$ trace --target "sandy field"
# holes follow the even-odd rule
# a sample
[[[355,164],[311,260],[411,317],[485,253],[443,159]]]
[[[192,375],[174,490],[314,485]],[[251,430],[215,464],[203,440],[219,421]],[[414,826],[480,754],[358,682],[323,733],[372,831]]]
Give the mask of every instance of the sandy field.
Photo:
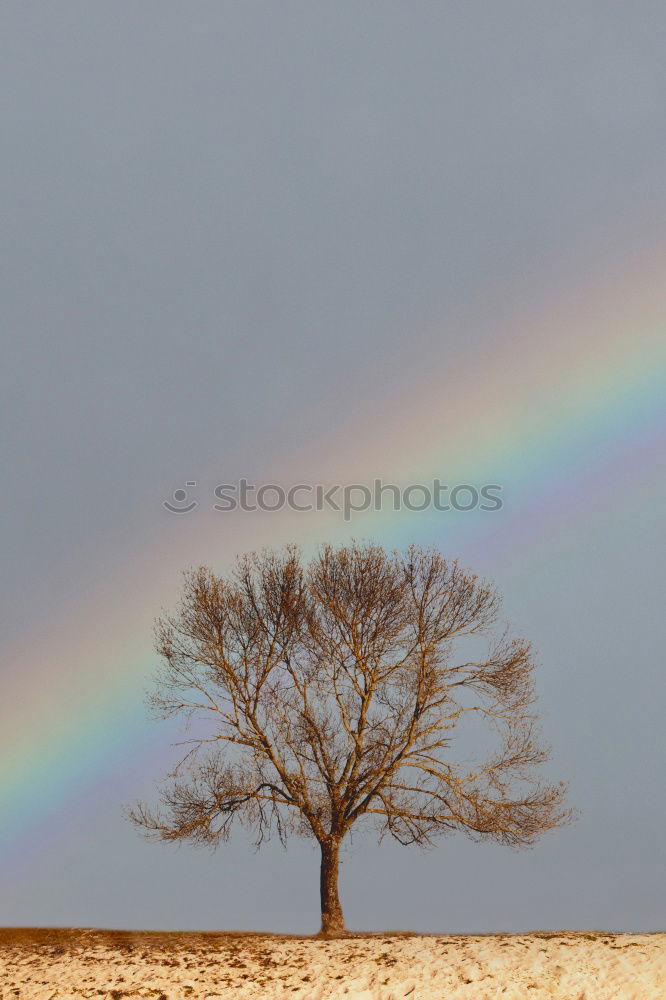
[[[477,936],[429,936],[396,934],[354,935],[334,940],[251,934],[173,934],[88,930],[0,929],[0,992],[1,1000],[67,998],[178,1000],[205,998],[291,998],[297,1000],[395,1000],[405,997],[415,1000],[540,1000],[545,997],[572,1000],[664,1000],[666,996],[666,934],[642,935],[568,932],[541,934]]]

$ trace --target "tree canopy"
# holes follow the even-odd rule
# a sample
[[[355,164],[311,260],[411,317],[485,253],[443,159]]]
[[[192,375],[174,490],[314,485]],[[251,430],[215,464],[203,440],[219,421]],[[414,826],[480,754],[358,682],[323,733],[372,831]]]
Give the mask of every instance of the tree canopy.
[[[537,770],[550,755],[539,739],[534,710],[534,658],[530,644],[498,624],[500,601],[496,589],[435,550],[412,546],[403,553],[388,553],[375,544],[354,544],[341,547],[324,546],[307,565],[296,546],[242,556],[226,578],[203,567],[186,574],[180,607],[156,624],[156,646],[162,662],[150,702],[158,717],[185,715],[198,720],[184,755],[161,791],[161,805],[156,811],[140,803],[129,812],[134,822],[159,840],[185,840],[215,846],[228,837],[235,819],[253,828],[257,844],[274,832],[284,841],[292,833],[316,839],[321,847],[321,900],[323,932],[344,927],[337,887],[339,845],[352,826],[363,818],[402,844],[430,845],[437,836],[459,830],[474,838],[518,846],[533,844],[541,834],[568,821],[570,813],[564,804],[564,786],[540,780]],[[496,735],[494,751],[475,762],[456,760],[456,732],[466,716],[486,720]],[[479,645],[472,636],[485,636],[483,656],[471,655]]]

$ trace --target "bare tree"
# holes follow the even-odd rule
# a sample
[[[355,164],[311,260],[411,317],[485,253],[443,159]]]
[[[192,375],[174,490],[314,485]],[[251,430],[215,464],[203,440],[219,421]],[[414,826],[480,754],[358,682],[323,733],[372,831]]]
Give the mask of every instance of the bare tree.
[[[185,840],[214,846],[227,839],[235,818],[255,828],[258,844],[274,830],[283,841],[292,832],[317,840],[321,851],[321,932],[332,933],[345,928],[338,890],[339,844],[354,824],[365,817],[403,844],[430,845],[436,835],[462,830],[474,838],[524,846],[571,818],[563,803],[564,787],[538,781],[533,769],[548,759],[548,750],[538,744],[533,711],[533,660],[530,644],[496,628],[499,600],[495,589],[433,550],[412,546],[405,554],[388,554],[376,545],[355,544],[339,548],[325,547],[304,567],[297,547],[246,555],[226,580],[205,568],[186,574],[182,601],[176,613],[157,622],[157,648],[163,662],[150,703],[160,718],[184,713],[209,723],[187,741],[189,748],[162,790],[162,806],[155,812],[140,803],[129,812],[133,821],[155,838],[167,841]],[[456,727],[469,716],[483,717],[498,733],[497,750],[481,763],[456,763],[452,754]],[[480,633],[491,639],[480,659],[462,659],[461,645]]]

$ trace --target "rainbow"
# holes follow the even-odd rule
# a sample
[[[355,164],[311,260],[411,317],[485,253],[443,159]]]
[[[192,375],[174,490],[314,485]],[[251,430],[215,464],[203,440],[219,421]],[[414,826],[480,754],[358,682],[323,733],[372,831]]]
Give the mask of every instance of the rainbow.
[[[347,525],[336,513],[214,514],[162,521],[160,538],[133,558],[123,579],[108,580],[80,608],[64,610],[60,622],[12,653],[13,671],[0,708],[0,797],[3,803],[0,836],[5,862],[16,873],[21,855],[46,823],[67,816],[61,825],[64,837],[88,786],[153,751],[158,734],[145,717],[142,694],[152,665],[151,622],[161,606],[174,602],[180,568],[203,562],[222,568],[237,551],[295,539],[308,548],[325,539],[343,540],[353,535],[399,546],[409,540],[433,541],[483,572],[493,559],[534,544],[543,545],[550,533],[605,502],[612,487],[615,503],[634,489],[640,503],[651,502],[657,449],[664,432],[664,376],[666,356],[662,254],[653,254],[627,274],[610,276],[565,295],[493,333],[493,349],[482,357],[474,350],[411,386],[358,432],[352,419],[329,440],[320,442],[309,460],[311,481],[367,482],[377,476],[398,484],[442,481],[503,484],[505,508],[499,513],[410,513],[386,511],[358,515]],[[274,471],[282,482],[294,482],[288,463]],[[221,517],[230,531],[219,541]]]

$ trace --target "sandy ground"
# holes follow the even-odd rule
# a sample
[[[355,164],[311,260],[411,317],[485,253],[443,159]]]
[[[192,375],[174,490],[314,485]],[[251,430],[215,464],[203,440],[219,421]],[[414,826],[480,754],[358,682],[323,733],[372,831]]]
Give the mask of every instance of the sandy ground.
[[[211,998],[291,998],[297,1000],[397,1000],[406,996],[413,1000],[536,1000],[556,998],[571,1000],[664,1000],[666,996],[666,934],[636,935],[573,933],[480,936],[356,935],[336,940],[241,934],[170,934],[80,930],[0,929],[0,995],[2,999],[99,998],[118,1000],[128,997],[164,1000]]]

